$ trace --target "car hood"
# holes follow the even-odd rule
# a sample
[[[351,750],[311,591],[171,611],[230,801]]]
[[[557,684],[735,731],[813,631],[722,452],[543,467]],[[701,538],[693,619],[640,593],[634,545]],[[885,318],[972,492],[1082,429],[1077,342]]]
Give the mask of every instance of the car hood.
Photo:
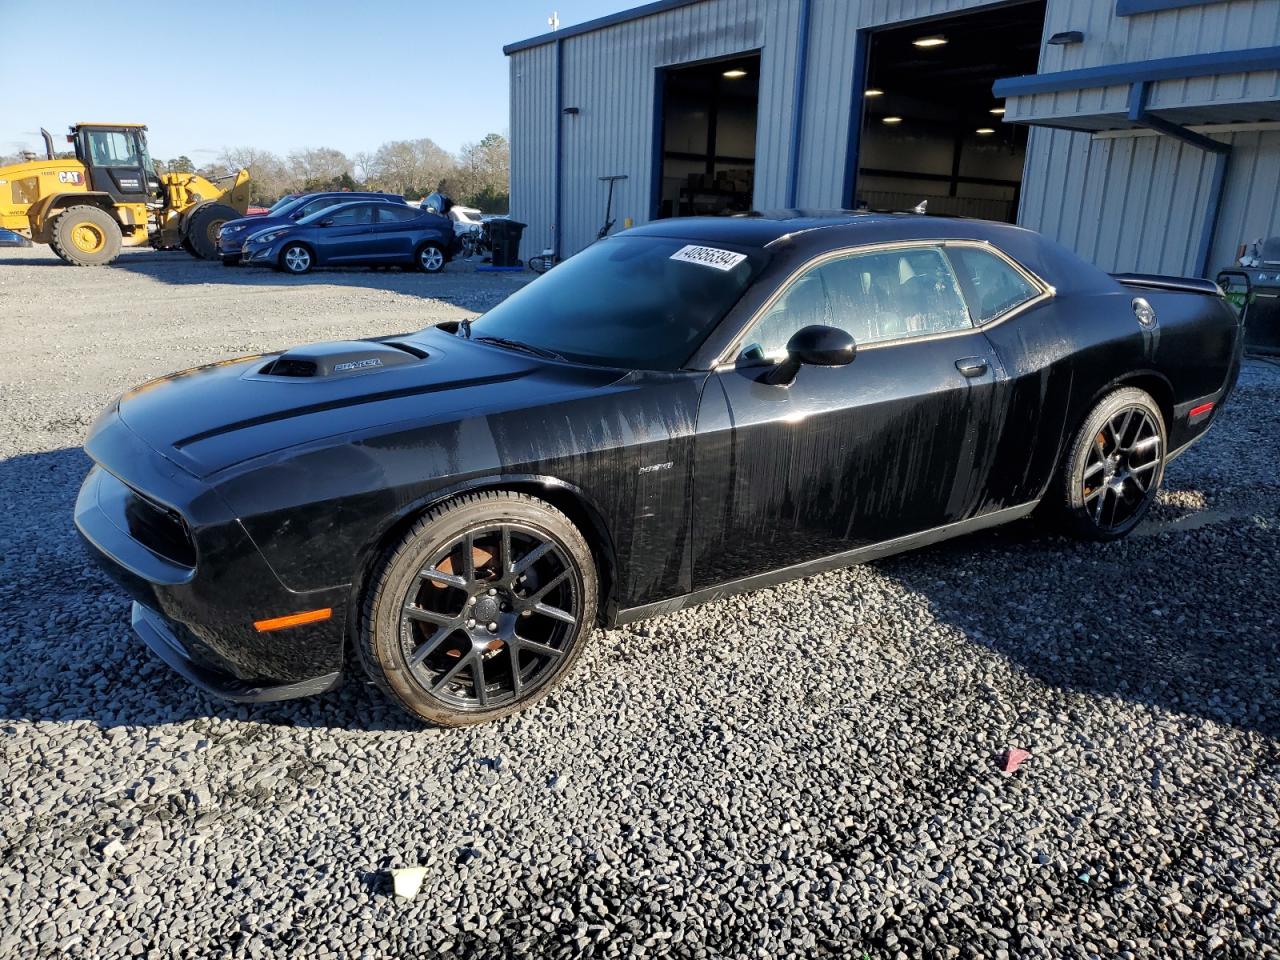
[[[227,221],[222,228],[223,233],[241,232],[245,235],[275,226],[288,225],[294,222],[289,217],[277,216],[257,215],[259,216],[245,217]]]
[[[118,400],[118,418],[143,441],[189,473],[203,477],[256,458],[335,437],[374,435],[383,425],[421,423],[424,427],[513,407],[552,403],[606,387],[624,376],[620,371],[552,361],[460,338],[440,330],[429,329],[419,333],[377,341],[355,341],[318,344],[278,353],[223,361],[163,376],[127,392]]]

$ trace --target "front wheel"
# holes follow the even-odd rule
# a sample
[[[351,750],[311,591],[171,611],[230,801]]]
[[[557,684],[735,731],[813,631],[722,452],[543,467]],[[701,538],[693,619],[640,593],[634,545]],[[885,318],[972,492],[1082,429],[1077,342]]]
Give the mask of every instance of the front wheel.
[[[444,267],[447,259],[442,249],[437,245],[429,243],[422,246],[417,253],[417,265],[423,272],[432,273],[439,273]]]
[[[418,717],[441,726],[460,726],[496,719],[522,709],[547,693],[569,673],[581,653],[596,617],[598,580],[590,548],[570,519],[547,503],[521,493],[487,492],[467,495],[426,513],[387,557],[366,598],[359,649],[367,673],[394,699]]]
[[[212,260],[219,258],[218,233],[225,222],[242,216],[238,211],[226,204],[212,202],[200,206],[190,215],[187,225],[184,246],[192,255],[203,259]]]
[[[1059,488],[1069,531],[1082,538],[1101,541],[1117,540],[1136,528],[1154,501],[1163,478],[1167,446],[1166,424],[1158,406],[1147,392],[1133,387],[1119,389],[1103,398],[1093,409],[1076,436],[1063,469]]]
[[[280,257],[280,266],[286,272],[297,275],[305,274],[312,269],[314,258],[310,249],[303,244],[287,244],[281,252]]]

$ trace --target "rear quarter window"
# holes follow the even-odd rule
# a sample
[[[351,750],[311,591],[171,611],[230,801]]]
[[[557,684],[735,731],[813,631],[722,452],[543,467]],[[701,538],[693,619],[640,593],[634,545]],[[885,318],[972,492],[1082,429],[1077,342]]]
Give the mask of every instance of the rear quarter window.
[[[946,249],[959,278],[975,324],[986,323],[1035,298],[1041,293],[1041,289],[1003,258],[981,248],[966,246],[951,246]]]

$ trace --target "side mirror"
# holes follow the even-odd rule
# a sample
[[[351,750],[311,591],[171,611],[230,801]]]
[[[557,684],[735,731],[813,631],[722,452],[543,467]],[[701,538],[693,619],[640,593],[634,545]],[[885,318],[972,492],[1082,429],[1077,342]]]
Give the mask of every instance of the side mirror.
[[[334,218],[331,217],[322,219],[318,222],[318,226],[323,227],[329,227],[333,226],[335,222]]]
[[[295,221],[300,220],[303,215],[304,214],[300,211],[296,211],[288,216]]]
[[[852,336],[845,330],[825,325],[811,325],[798,330],[787,343],[787,357],[771,371],[767,379],[770,384],[787,386],[792,383],[802,365],[823,366],[842,366],[852,362],[856,355],[856,345]]]

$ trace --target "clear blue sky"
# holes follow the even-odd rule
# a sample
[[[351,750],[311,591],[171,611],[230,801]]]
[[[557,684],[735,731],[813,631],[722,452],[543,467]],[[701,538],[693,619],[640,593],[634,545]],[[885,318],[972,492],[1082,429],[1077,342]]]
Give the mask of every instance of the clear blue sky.
[[[350,153],[374,149],[383,141],[429,137],[450,151],[489,132],[508,132],[508,68],[502,45],[549,31],[547,19],[557,9],[563,27],[636,6],[641,0],[361,0],[224,0],[204,4],[126,0],[0,0],[4,52],[0,57],[0,88],[8,92],[0,119],[0,154],[26,149],[42,150],[39,127],[49,128],[60,148],[67,126],[76,121],[138,122],[147,124],[153,156],[166,160],[185,153],[199,165],[211,161],[222,147],[245,145],[285,153],[298,148],[328,146]],[[56,46],[46,43],[55,30]]]

